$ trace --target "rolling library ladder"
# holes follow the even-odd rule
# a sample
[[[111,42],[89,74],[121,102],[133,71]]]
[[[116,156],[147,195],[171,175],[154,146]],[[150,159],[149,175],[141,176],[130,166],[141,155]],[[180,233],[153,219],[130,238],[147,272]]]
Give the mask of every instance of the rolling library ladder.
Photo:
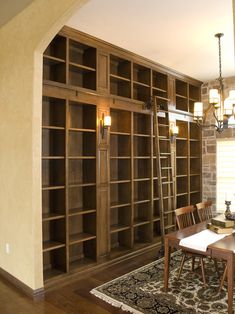
[[[166,214],[170,215],[170,227],[175,226],[175,221],[174,210],[176,207],[176,194],[175,183],[173,179],[173,157],[171,147],[170,129],[169,118],[169,114],[167,105],[158,105],[158,97],[154,97],[152,104],[154,129],[154,146],[156,155],[155,162],[156,171],[158,178],[157,182],[158,186],[159,204],[160,219],[161,237],[162,243],[164,243],[164,237],[166,232],[165,219]],[[164,121],[159,121],[162,115],[164,117]],[[168,225],[169,223],[169,216],[168,218]]]

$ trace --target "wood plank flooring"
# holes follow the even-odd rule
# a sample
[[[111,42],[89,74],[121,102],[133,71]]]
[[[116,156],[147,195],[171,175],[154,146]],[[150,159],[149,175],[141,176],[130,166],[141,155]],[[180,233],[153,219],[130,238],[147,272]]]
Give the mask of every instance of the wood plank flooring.
[[[59,286],[51,291],[46,292],[44,300],[33,301],[33,300],[26,296],[5,280],[0,277],[0,313],[3,314],[79,314],[102,314],[115,313],[113,314],[127,313],[110,305],[97,298],[89,293],[91,289],[149,263],[156,260],[157,254],[156,248],[149,252],[114,265],[106,269],[87,276],[70,284]]]

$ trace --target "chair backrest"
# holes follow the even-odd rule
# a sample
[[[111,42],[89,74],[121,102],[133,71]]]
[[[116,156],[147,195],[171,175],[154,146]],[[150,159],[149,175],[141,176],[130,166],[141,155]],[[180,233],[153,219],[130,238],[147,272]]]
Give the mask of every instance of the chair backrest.
[[[200,202],[202,203],[197,203],[196,206],[200,222],[208,220],[212,218],[213,217],[212,206],[212,201],[208,200],[209,201]]]
[[[195,221],[193,213],[195,209],[193,205],[189,205],[189,206],[182,207],[175,210],[176,220],[177,224],[179,229],[182,229],[193,225],[194,223],[195,225]]]

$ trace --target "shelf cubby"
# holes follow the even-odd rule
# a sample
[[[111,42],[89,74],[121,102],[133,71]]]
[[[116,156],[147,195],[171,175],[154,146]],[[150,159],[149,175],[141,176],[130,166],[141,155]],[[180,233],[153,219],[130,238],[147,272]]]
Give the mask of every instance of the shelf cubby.
[[[135,135],[134,138],[134,156],[137,157],[145,157],[150,156],[151,152],[151,141],[150,137],[139,136]]]
[[[188,159],[186,158],[176,158],[176,174],[177,178],[179,176],[187,176],[188,174]]]
[[[196,140],[200,141],[200,137],[201,133],[200,128],[196,123],[190,123],[190,139],[192,140]]]
[[[110,232],[112,233],[123,230],[123,229],[130,228],[131,222],[131,206],[122,206],[124,207],[120,207],[112,208],[110,210]]]
[[[73,101],[69,101],[69,128],[87,131],[96,131],[96,106],[88,104],[81,103]]]
[[[57,187],[64,186],[65,184],[65,162],[64,160],[56,159],[43,159],[42,162],[42,185],[44,188],[48,187]]]
[[[95,185],[89,186],[74,186],[69,188],[68,191],[68,209],[69,213],[88,211],[94,211],[96,208],[96,187]]]
[[[150,136],[151,134],[151,116],[147,114],[135,113],[133,114],[134,126],[134,134],[137,135],[145,135]]]
[[[48,190],[42,191],[42,215],[43,220],[53,219],[57,219],[65,216],[66,209],[65,202],[65,190],[66,189],[62,188],[60,189],[52,190]]]
[[[135,181],[134,184],[134,199],[135,203],[137,203],[141,201],[149,201],[151,197],[151,184],[150,179],[145,179],[147,180],[139,181]]]
[[[130,250],[132,246],[131,235],[131,230],[129,229],[125,229],[127,230],[123,230],[111,233],[110,240],[110,253],[118,256],[118,255],[122,254],[128,250]]]
[[[188,193],[189,190],[188,185],[188,177],[177,177],[177,195],[180,194],[184,193]]]
[[[145,223],[140,225],[136,225],[134,228],[134,244],[150,242],[152,241],[151,226],[151,224],[147,222]]]
[[[144,202],[146,203],[135,204],[134,207],[134,225],[137,225],[142,223],[146,223],[150,221],[151,217],[150,212],[151,214],[151,203],[149,202]]]
[[[115,181],[130,180],[131,178],[131,160],[129,159],[125,159],[114,158],[110,159],[110,179],[111,181]]]
[[[159,72],[153,71],[152,74],[152,82],[153,94],[160,97],[167,98],[168,88],[168,79],[167,75]]]
[[[111,134],[112,132],[119,133],[123,133],[128,135],[129,134],[130,136],[131,130],[131,113],[128,111],[116,109],[111,109],[110,112],[112,120],[112,122],[110,130]]]
[[[95,157],[96,155],[96,133],[94,132],[86,132],[74,130],[70,130],[69,132],[69,136],[68,151],[69,157]]]
[[[185,193],[181,195],[177,195],[176,204],[177,208],[180,208],[188,205],[189,204],[189,200],[188,193]],[[190,204],[194,204],[196,203],[192,203]]]
[[[119,183],[114,183],[110,185],[110,199],[111,207],[117,207],[121,205],[126,205],[131,203],[131,186],[130,182],[121,182]]]
[[[201,175],[192,175],[194,176],[190,176],[190,190],[191,192],[195,192],[196,190],[196,192],[200,191],[200,186],[201,184],[200,179],[201,181],[200,176]]]
[[[85,44],[70,39],[69,42],[69,62],[82,66],[90,68],[94,70],[96,69],[96,48],[94,48]]]
[[[188,157],[188,143],[187,141],[183,139],[177,138],[176,141],[176,156],[179,157]]]
[[[65,61],[61,60],[59,60],[47,57],[44,56],[43,71],[43,80],[56,82],[61,83],[66,83],[66,65]]]
[[[42,156],[45,157],[64,157],[65,155],[65,134],[64,130],[53,129],[49,128],[43,128],[42,131]]]
[[[69,159],[68,164],[68,184],[70,185],[83,184],[96,184],[96,159]]]
[[[131,149],[131,145],[130,136],[126,135],[119,134],[115,134],[111,133],[110,136],[110,156],[113,157],[130,157]]]
[[[83,241],[69,245],[69,267],[70,271],[75,271],[84,267],[84,268],[90,266],[96,262],[96,239],[92,239],[84,241]]]
[[[93,239],[96,237],[96,213],[86,213],[86,214],[70,216],[69,219],[69,243],[72,244],[83,242]]]
[[[59,128],[64,129],[65,127],[65,107],[66,103],[64,99],[43,96],[42,107],[42,126],[45,127]]]
[[[198,191],[194,191],[196,192],[191,192],[190,195],[190,204],[196,204],[201,202],[201,193]]]
[[[137,160],[135,157],[134,162],[134,179],[141,179],[150,178],[151,171],[150,167],[151,163],[150,164],[150,159],[138,158]]]
[[[201,145],[199,141],[190,141],[190,157],[199,157],[201,152]]]
[[[43,252],[43,272],[44,280],[46,281],[56,277],[63,274],[67,272],[66,265],[66,252],[65,247],[61,247],[53,250]]]

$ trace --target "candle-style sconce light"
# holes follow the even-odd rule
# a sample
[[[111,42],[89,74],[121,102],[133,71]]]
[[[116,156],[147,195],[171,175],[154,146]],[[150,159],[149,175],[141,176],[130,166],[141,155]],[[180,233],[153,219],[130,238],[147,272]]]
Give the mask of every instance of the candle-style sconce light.
[[[111,125],[111,116],[107,115],[105,116],[103,112],[102,117],[100,121],[100,125],[101,135],[103,139],[104,137],[105,129],[108,129]]]
[[[175,122],[170,122],[170,126],[169,130],[170,134],[170,140],[172,144],[178,135],[179,133],[179,128],[180,127],[176,126]]]

